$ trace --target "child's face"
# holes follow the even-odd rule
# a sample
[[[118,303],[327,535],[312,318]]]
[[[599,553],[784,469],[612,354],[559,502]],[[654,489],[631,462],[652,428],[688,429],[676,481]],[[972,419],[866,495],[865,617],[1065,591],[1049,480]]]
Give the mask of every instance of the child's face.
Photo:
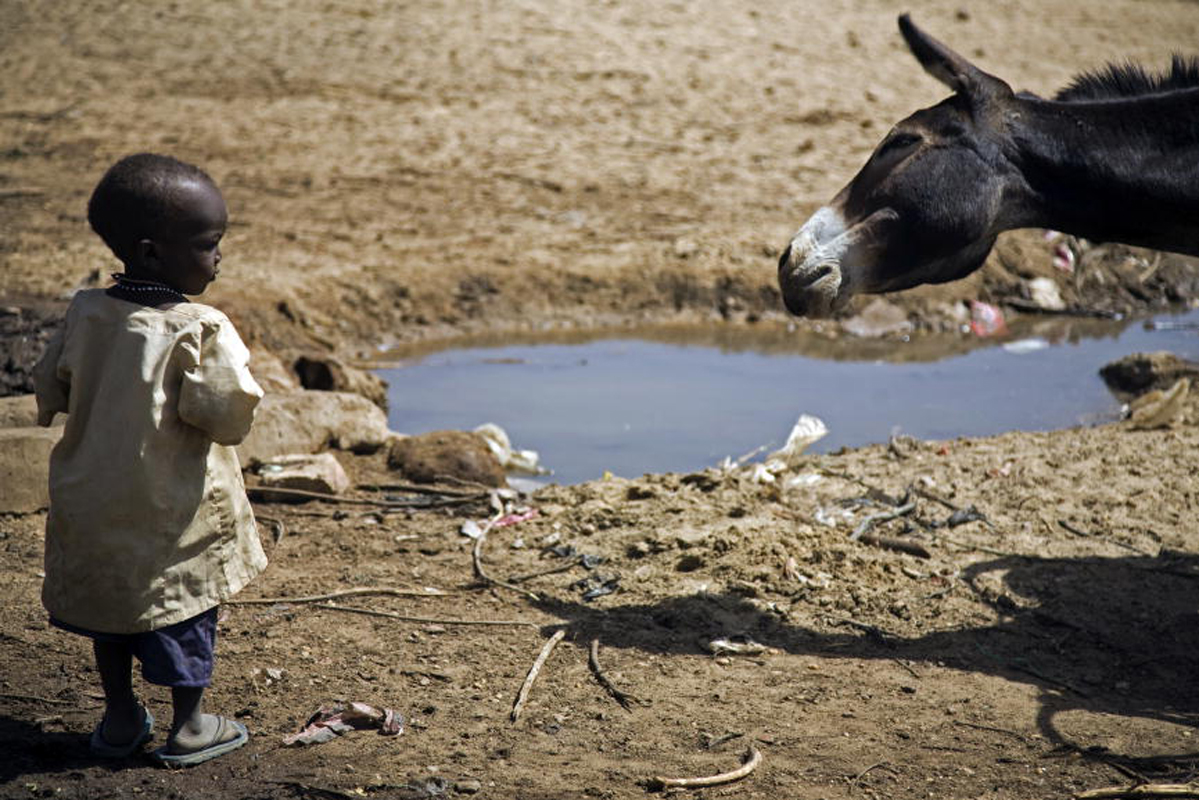
[[[219,244],[227,226],[227,208],[218,189],[204,181],[188,181],[178,186],[177,212],[163,224],[161,229],[152,240],[143,240],[143,263],[156,279],[186,295],[201,295],[218,274],[221,257]]]

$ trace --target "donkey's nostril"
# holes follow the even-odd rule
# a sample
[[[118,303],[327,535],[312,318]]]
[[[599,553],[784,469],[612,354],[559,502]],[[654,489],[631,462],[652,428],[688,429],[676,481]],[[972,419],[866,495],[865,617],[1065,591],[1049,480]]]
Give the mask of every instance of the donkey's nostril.
[[[832,273],[833,269],[831,265],[827,264],[823,264],[818,267],[808,272],[795,284],[800,288],[806,288],[818,282],[818,281]]]
[[[791,247],[789,244],[783,252],[779,260],[779,269],[781,270],[787,266],[790,260],[791,252]]]

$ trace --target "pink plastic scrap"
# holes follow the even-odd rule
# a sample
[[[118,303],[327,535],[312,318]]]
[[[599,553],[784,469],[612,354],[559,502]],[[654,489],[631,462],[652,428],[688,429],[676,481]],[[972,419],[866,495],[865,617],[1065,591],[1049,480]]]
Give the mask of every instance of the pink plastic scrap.
[[[994,305],[978,301],[970,301],[971,315],[970,329],[976,335],[982,337],[1001,335],[1007,332],[1006,325],[1002,311]]]
[[[1052,260],[1054,267],[1066,273],[1073,273],[1075,269],[1076,258],[1073,250],[1065,242],[1060,242],[1055,245]]]
[[[494,521],[491,527],[504,527],[517,524],[537,517],[539,513],[537,509],[529,508],[524,510],[508,514]]]
[[[392,709],[382,708],[359,702],[346,703],[323,706],[308,719],[303,730],[297,733],[284,737],[283,742],[286,746],[317,744],[329,741],[344,733],[354,730],[377,729],[380,735],[394,736],[403,732],[404,718]]]

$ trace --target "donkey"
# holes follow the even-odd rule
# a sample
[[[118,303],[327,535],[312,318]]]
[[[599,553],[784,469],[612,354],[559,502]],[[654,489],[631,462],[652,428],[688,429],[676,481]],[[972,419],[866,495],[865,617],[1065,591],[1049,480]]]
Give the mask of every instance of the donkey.
[[[1014,91],[1002,79],[988,74],[918,28],[906,14],[899,17],[899,26],[908,46],[925,71],[953,90],[954,95],[899,122],[885,137],[853,180],[801,227],[779,260],[779,283],[786,307],[797,316],[824,317],[840,310],[856,293],[882,293],[961,278],[980,268],[1001,231],[1027,227],[1051,228],[1093,240],[1116,242],[1199,256],[1199,60],[1174,56],[1170,72],[1153,77],[1136,65],[1113,66],[1078,77],[1052,100]]]

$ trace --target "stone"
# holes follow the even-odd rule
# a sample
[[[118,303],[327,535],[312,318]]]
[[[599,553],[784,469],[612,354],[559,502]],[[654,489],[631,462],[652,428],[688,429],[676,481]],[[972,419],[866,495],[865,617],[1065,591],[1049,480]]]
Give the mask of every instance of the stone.
[[[875,298],[861,312],[843,323],[842,328],[852,335],[864,338],[877,338],[888,334],[905,333],[911,331],[913,326],[907,317],[907,312],[897,305],[881,298]]]
[[[259,485],[265,488],[280,488],[339,495],[347,491],[351,484],[349,477],[340,463],[332,453],[325,452],[316,454],[290,454],[276,457],[258,467]],[[269,494],[267,499],[273,499]]]
[[[1061,296],[1059,287],[1052,278],[1040,277],[1029,281],[1027,285],[1030,299],[1037,307],[1051,311],[1060,311],[1066,309],[1066,304]]]
[[[351,392],[365,397],[385,411],[387,410],[387,382],[371,372],[350,366],[331,356],[301,356],[295,362],[293,367],[302,387],[310,390]]]
[[[0,429],[24,427],[32,427],[37,425],[37,409],[35,395],[31,394],[25,394],[9,397],[0,397]],[[57,419],[62,420],[66,418],[60,415]]]
[[[362,453],[376,452],[395,436],[388,428],[386,415],[377,405],[357,394],[341,392],[300,390],[266,395],[260,403],[249,436],[237,447],[242,468],[268,462],[275,457],[292,454],[312,454],[332,448]]]
[[[1186,412],[1186,403],[1190,388],[1190,380],[1182,377],[1166,390],[1155,389],[1134,399],[1129,405],[1129,418],[1133,428],[1146,430],[1171,427],[1183,420]]]
[[[36,427],[17,427],[0,429],[0,513],[28,513],[49,507],[49,493],[48,489],[50,453],[62,434],[64,428],[57,426],[48,428]]]
[[[1113,393],[1124,400],[1155,390],[1167,390],[1184,377],[1193,381],[1199,378],[1199,363],[1189,362],[1168,351],[1158,351],[1151,353],[1135,353],[1109,363],[1100,369],[1100,375]]]
[[[281,359],[272,352],[260,347],[251,347],[250,370],[256,380],[267,394],[295,391],[302,388],[299,378],[284,363]]]
[[[392,441],[388,455],[388,466],[402,473],[407,479],[417,483],[435,483],[448,479],[492,487],[507,486],[506,473],[483,437],[472,432],[447,430],[406,437]]]

